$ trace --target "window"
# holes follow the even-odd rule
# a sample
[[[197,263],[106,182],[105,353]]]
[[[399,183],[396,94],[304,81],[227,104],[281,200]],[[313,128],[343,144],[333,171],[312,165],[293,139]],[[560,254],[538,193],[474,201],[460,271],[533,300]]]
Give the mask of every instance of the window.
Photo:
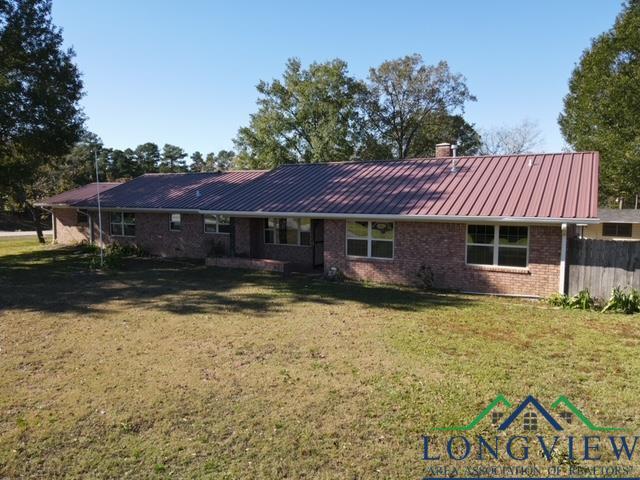
[[[269,244],[298,245],[307,246],[311,244],[311,221],[307,218],[265,218],[264,237],[265,243]]]
[[[205,233],[231,233],[231,220],[229,216],[223,215],[204,215],[204,229]]]
[[[394,222],[358,221],[347,221],[347,255],[351,256],[377,258],[393,258],[394,238]]]
[[[181,231],[181,214],[179,213],[172,213],[171,215],[170,213],[170,218],[169,227],[170,231]]]
[[[486,265],[494,265],[518,267],[526,267],[528,263],[528,227],[523,226],[467,225],[467,264]]]
[[[565,411],[560,413],[560,416],[566,423],[571,424],[572,424],[573,416],[574,415],[570,412]]]
[[[533,412],[525,412],[523,418],[523,429],[526,431],[533,431],[537,430],[537,414]]]
[[[632,237],[632,224],[628,223],[604,223],[602,226],[602,236],[621,237]]]
[[[86,210],[77,210],[77,216],[76,223],[79,225],[87,224],[88,222],[88,214]]]
[[[110,216],[110,229],[111,235],[118,236],[135,236],[135,213],[117,212],[113,212]]]
[[[493,411],[492,414],[492,422],[494,425],[498,425],[500,422],[504,414],[503,412],[499,412]]]

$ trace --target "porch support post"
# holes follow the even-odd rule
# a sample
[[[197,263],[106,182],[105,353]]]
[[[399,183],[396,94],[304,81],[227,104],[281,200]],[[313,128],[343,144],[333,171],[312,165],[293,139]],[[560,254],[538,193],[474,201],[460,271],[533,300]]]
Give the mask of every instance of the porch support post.
[[[561,226],[561,235],[562,233],[561,242],[560,267],[559,283],[559,287],[558,289],[559,293],[564,294],[566,293],[566,265],[567,243],[567,224],[563,223]]]

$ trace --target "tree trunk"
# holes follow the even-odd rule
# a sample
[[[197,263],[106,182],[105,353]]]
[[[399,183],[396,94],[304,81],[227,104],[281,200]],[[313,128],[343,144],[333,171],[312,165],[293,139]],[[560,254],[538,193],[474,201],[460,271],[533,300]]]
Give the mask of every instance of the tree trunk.
[[[41,218],[39,210],[35,207],[29,204],[27,208],[30,210],[33,219],[37,234],[38,240],[43,245],[45,242],[41,224]]]

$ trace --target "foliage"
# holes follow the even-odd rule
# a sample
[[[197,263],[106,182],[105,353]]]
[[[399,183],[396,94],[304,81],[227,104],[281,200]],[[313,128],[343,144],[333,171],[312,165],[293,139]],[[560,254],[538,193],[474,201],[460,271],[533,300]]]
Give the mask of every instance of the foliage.
[[[145,257],[149,256],[148,252],[142,247],[136,244],[121,244],[114,242],[106,246],[104,252],[104,264],[102,268],[109,270],[118,270],[122,268],[126,258],[135,257]],[[84,248],[91,254],[89,261],[89,268],[93,270],[100,269],[100,249],[93,244]]]
[[[601,153],[600,170],[600,199],[611,204],[618,197],[631,200],[640,190],[640,1],[630,1],[617,18],[613,27],[593,40],[591,45],[583,54],[570,79],[568,95],[564,98],[564,110],[559,119],[561,130],[567,142],[574,148],[580,150],[596,150]]]
[[[610,299],[601,311],[605,312],[609,311],[629,314],[640,312],[640,293],[637,289],[624,290],[619,287],[613,289]]]
[[[312,63],[308,69],[303,69],[299,59],[291,58],[287,63],[282,79],[270,82],[260,81],[257,87],[260,97],[257,102],[259,107],[257,112],[251,116],[250,126],[240,129],[235,140],[242,165],[251,168],[272,168],[284,163],[309,163],[350,160],[354,153],[353,133],[358,120],[357,99],[364,91],[364,85],[348,75],[346,62],[338,59],[323,63]]]
[[[422,264],[419,268],[417,274],[417,278],[420,285],[422,288],[429,290],[433,288],[434,279],[434,275],[433,270],[428,265]]]
[[[186,161],[187,153],[181,148],[177,146],[169,144],[165,144],[163,148],[162,154],[159,166],[159,171],[162,173],[174,173],[187,171]]]
[[[480,153],[484,155],[504,155],[530,153],[541,148],[541,132],[536,122],[525,120],[519,124],[511,127],[504,126],[482,132],[482,144],[480,148]]]
[[[594,297],[593,298],[587,289],[581,291],[577,294],[570,297],[565,294],[556,293],[548,298],[548,303],[553,306],[571,309],[590,310],[594,309],[596,306],[596,301]]]
[[[201,172],[205,171],[205,161],[204,157],[201,152],[197,151],[191,155],[191,163],[189,167],[190,171],[195,172]]]
[[[451,72],[447,63],[442,61],[435,65],[425,65],[419,53],[383,62],[379,67],[370,69],[368,87],[363,103],[368,130],[379,139],[380,143],[387,145],[392,149],[395,158],[407,158],[411,153],[413,144],[419,134],[431,120],[448,115],[456,111],[463,111],[466,102],[476,100],[467,88],[465,78],[460,74],[455,74]]]
[[[18,206],[28,209],[32,212],[41,243],[43,241],[38,214],[31,203],[42,194],[36,181],[43,172],[44,167],[50,166],[70,149],[80,136],[84,119],[79,103],[83,86],[78,69],[73,62],[74,53],[72,49],[64,49],[61,30],[51,22],[51,0],[1,0],[0,5],[0,167],[2,171],[0,178],[0,198],[7,199]]]

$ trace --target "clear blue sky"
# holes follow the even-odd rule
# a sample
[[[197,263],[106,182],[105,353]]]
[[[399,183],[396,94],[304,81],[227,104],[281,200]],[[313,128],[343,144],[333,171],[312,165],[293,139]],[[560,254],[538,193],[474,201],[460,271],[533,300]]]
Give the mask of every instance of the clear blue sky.
[[[469,105],[465,117],[480,129],[513,124],[527,118],[538,122],[543,134],[545,151],[559,151],[564,144],[557,123],[570,73],[592,37],[610,28],[621,7],[621,0],[484,0],[392,2],[302,1],[120,1],[54,0],[53,10],[54,22],[63,28],[66,43],[75,48],[87,91],[82,103],[89,118],[88,125],[109,147],[124,148],[148,141],[177,144],[191,153],[195,150],[206,152],[232,147],[232,139],[240,126],[246,125],[255,107],[257,81],[279,77],[288,57],[297,56],[306,64],[340,57],[348,62],[351,74],[364,79],[370,66],[411,53],[421,53],[428,64],[447,59],[453,71],[463,73],[478,101]]]

